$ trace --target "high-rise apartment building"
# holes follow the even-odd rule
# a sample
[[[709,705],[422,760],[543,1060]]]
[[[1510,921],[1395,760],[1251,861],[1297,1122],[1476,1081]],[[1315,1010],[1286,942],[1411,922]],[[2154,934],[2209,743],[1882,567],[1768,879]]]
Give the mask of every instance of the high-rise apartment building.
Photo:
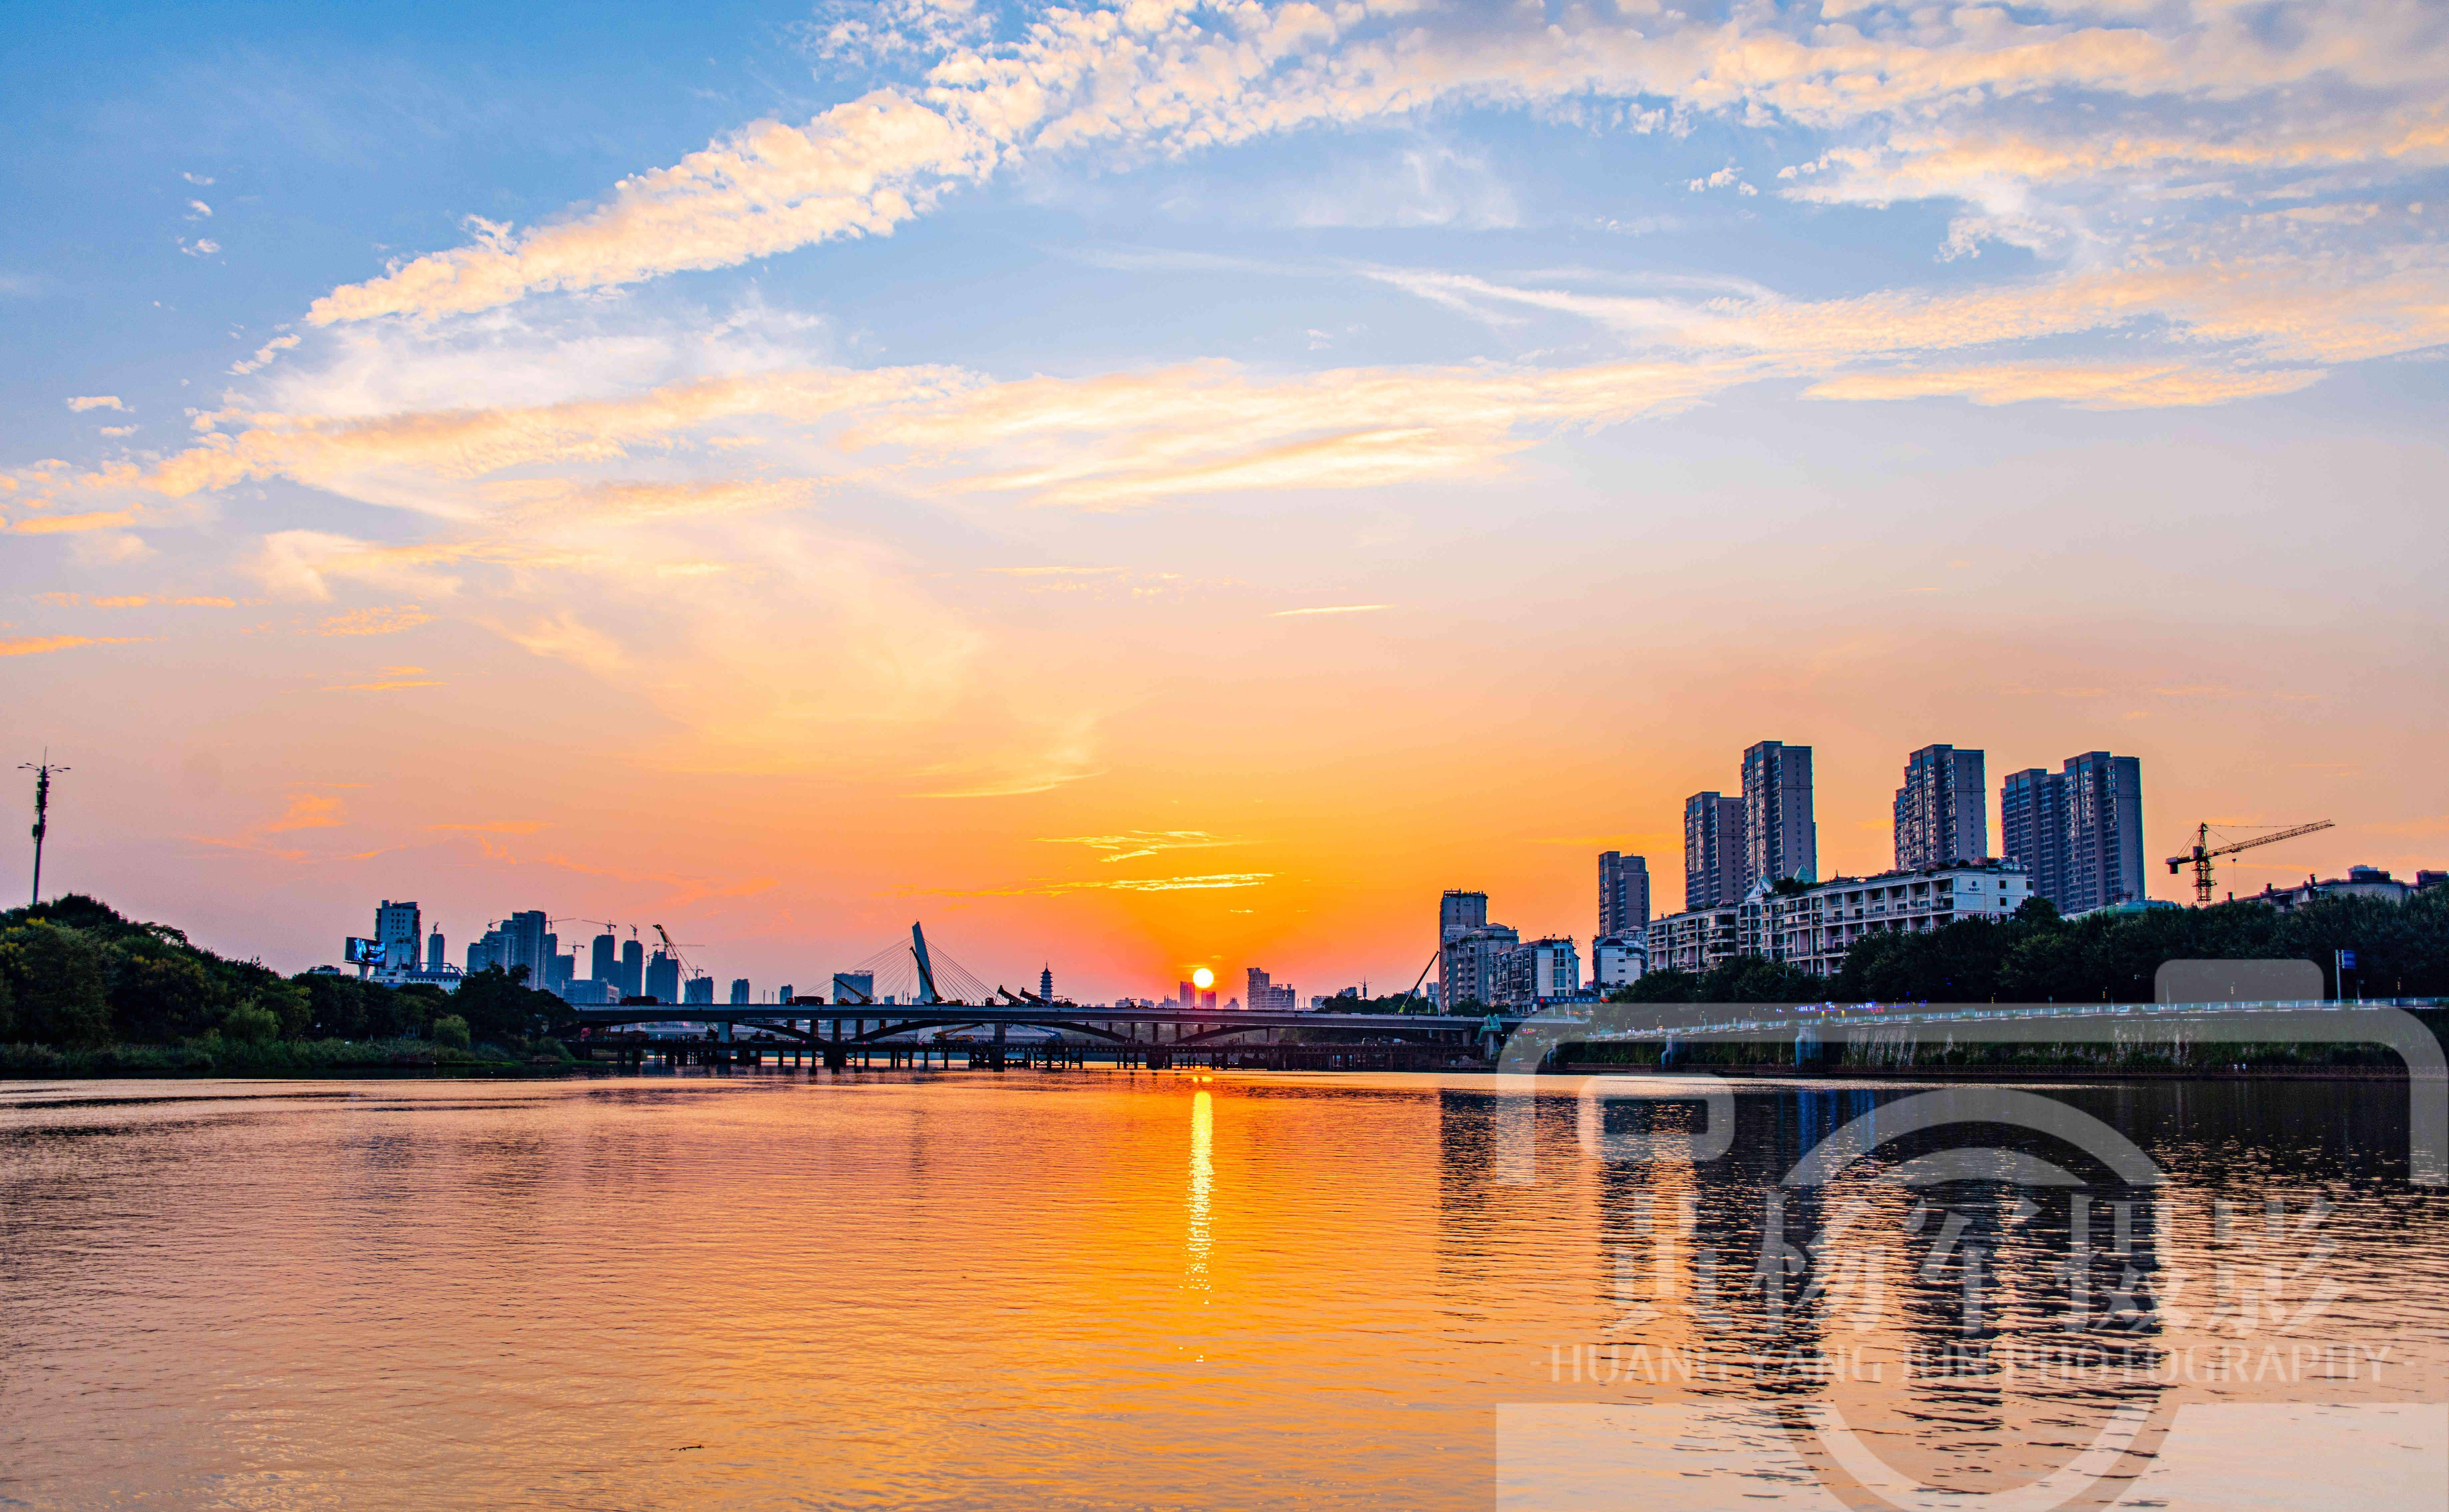
[[[876,997],[874,972],[838,972],[832,975],[832,998],[836,1003],[852,1002],[873,1002]]]
[[[2147,898],[2138,759],[2096,750],[2066,759],[2059,773],[2032,768],[2008,775],[2001,787],[2001,831],[2006,859],[2023,866],[2034,895],[2050,899],[2063,914],[2073,914]]]
[[[678,959],[658,948],[647,960],[645,969],[645,995],[665,1003],[678,1002],[681,996],[680,964]]]
[[[1732,906],[1745,892],[1743,866],[1745,851],[1743,801],[1711,791],[1687,797],[1685,812],[1686,911]]]
[[[1501,924],[1490,924],[1468,930],[1444,941],[1440,953],[1441,1001],[1451,1013],[1469,1003],[1494,1004],[1496,1000],[1495,964],[1499,955],[1520,943],[1517,930]]]
[[[1738,898],[1755,885],[1790,878],[1811,882],[1817,876],[1817,841],[1814,806],[1812,748],[1765,740],[1745,750],[1743,764],[1744,869]]]
[[[734,979],[729,985],[729,1002],[733,1005],[745,1005],[752,1004],[754,999],[751,994],[751,981],[747,979]]]
[[[617,987],[619,979],[617,939],[609,932],[592,938],[590,956],[590,976],[593,979],[610,986]]]
[[[634,938],[622,943],[616,985],[624,998],[642,996],[644,992],[645,951],[641,942]]]
[[[378,905],[375,933],[380,964],[388,970],[413,970],[416,968],[422,933],[421,919],[418,904],[414,901],[395,901],[384,900]]]
[[[1633,937],[1646,930],[1650,917],[1650,884],[1645,858],[1608,851],[1599,856],[1599,889],[1598,936]]]
[[[1986,759],[1985,752],[1935,744],[1913,752],[1907,759],[1903,783],[1894,799],[1894,857],[1898,869],[1913,869],[1983,860],[1988,856]]]
[[[472,974],[491,969],[509,970],[513,964],[511,937],[505,928],[495,925],[468,946],[466,971]]]
[[[2065,912],[2076,913],[2127,901],[2142,902],[2148,896],[2143,847],[2139,760],[2098,750],[2067,759],[2061,775],[2067,785],[2067,901],[2060,905]]]
[[[1440,900],[1439,940],[1451,940],[1467,931],[1485,927],[1488,922],[1488,899],[1484,892],[1447,890]]]
[[[445,970],[447,962],[447,944],[442,931],[437,927],[430,935],[428,940],[426,968],[428,972],[438,974]]]
[[[515,912],[499,926],[508,946],[506,955],[494,963],[511,972],[522,966],[527,968],[529,986],[546,991],[550,986],[553,964],[551,960],[553,940],[548,929],[548,917],[542,909]]]
[[[1261,968],[1247,968],[1247,1006],[1251,1011],[1288,1012],[1295,1010],[1298,1001],[1295,988],[1289,984],[1275,984],[1269,972]]]
[[[1186,979],[1179,982],[1178,1002],[1180,1007],[1186,1010],[1194,1010],[1197,1006],[1196,989],[1191,981]]]
[[[710,1005],[714,1003],[714,979],[708,975],[700,974],[686,979],[683,986],[682,999],[685,1003]]]

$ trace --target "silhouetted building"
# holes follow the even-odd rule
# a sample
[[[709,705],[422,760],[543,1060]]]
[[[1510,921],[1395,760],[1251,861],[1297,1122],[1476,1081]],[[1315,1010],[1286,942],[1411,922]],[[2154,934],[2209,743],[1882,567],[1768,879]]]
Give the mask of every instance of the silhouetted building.
[[[1650,884],[1645,858],[1608,851],[1599,856],[1599,891],[1598,932],[1600,936],[1633,936],[1647,929],[1650,914]]]
[[[1985,752],[1935,744],[1913,752],[1907,759],[1903,783],[1894,799],[1894,858],[1898,869],[1910,869],[1982,860],[1988,857],[1986,758]]]
[[[624,998],[640,996],[644,994],[645,951],[641,941],[633,938],[622,943],[616,985]]]
[[[2058,774],[2032,768],[2011,774],[2001,787],[2001,836],[2007,861],[2021,863],[2035,896],[2046,897],[2065,915],[2147,899],[2138,759],[2095,751],[2067,759]]]
[[[1753,885],[1787,878],[1815,881],[1817,859],[1812,748],[1765,740],[1746,749],[1743,761],[1744,856],[1741,889],[1747,892]]]
[[[2419,871],[2414,884],[2395,880],[2389,870],[2364,865],[2352,865],[2344,879],[2318,880],[2309,874],[2304,882],[2285,888],[2267,886],[2262,892],[2236,901],[2262,902],[2287,913],[2325,898],[2345,897],[2372,899],[2392,903],[2402,903],[2417,891],[2440,884],[2441,872]]]
[[[1247,968],[1247,1005],[1251,1011],[1292,1012],[1298,1004],[1296,989],[1290,984],[1273,984],[1270,973],[1261,968]]]
[[[684,1003],[710,1005],[714,1003],[714,979],[709,975],[700,974],[686,979],[684,984],[683,998]]]
[[[447,947],[444,935],[437,926],[428,937],[426,968],[429,973],[440,973],[445,970],[447,962]]]
[[[875,999],[875,984],[873,972],[837,972],[832,977],[832,995],[835,1003],[871,1001]]]
[[[748,1005],[753,1003],[750,979],[735,979],[729,984],[729,1002],[733,1005]]]
[[[1217,1005],[1216,994],[1212,989],[1201,993],[1198,1007],[1202,1011],[1212,1011],[1216,1009]]]
[[[1745,849],[1743,800],[1709,791],[1687,797],[1685,809],[1686,911],[1734,905],[1745,891],[1743,869]]]
[[[1195,1009],[1197,1005],[1196,991],[1193,983],[1188,980],[1184,980],[1179,983],[1178,1002],[1180,1007],[1186,1010]]]
[[[680,964],[678,959],[658,948],[647,960],[645,970],[645,994],[661,1002],[670,1003],[680,1001]]]
[[[509,931],[496,925],[468,946],[465,970],[472,975],[494,967],[508,972],[514,963]]]
[[[590,979],[616,989],[620,980],[618,943],[614,934],[605,933],[594,937],[591,943],[590,963]]]
[[[1038,997],[1050,1002],[1054,1000],[1053,981],[1050,964],[1042,967],[1038,989]]]

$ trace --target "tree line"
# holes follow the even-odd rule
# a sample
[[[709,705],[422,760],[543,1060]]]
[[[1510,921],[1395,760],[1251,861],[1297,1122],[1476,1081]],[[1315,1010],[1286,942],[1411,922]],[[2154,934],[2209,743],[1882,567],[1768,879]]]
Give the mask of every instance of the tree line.
[[[310,972],[285,978],[256,961],[234,961],[195,944],[170,925],[134,921],[89,896],[73,894],[0,915],[0,1043],[34,1043],[67,1048],[182,1043],[212,1037],[255,1043],[278,1040],[412,1038],[519,1046],[544,1032],[567,1010],[559,997],[524,986],[525,968],[508,974],[497,968],[466,977],[455,994],[424,984],[395,988],[350,977]]]
[[[1737,957],[1705,973],[1655,970],[1611,995],[1612,1000],[1635,1002],[2069,1002],[2153,1000],[2158,968],[2167,961],[2192,960],[2307,960],[2321,965],[2329,996],[2342,996],[2335,952],[2352,950],[2359,960],[2344,983],[2348,995],[2371,998],[2449,996],[2449,888],[2434,886],[2397,903],[2363,898],[2324,898],[2288,913],[2253,901],[2064,919],[2047,900],[2032,899],[2005,921],[1967,920],[1932,931],[1880,933],[1855,942],[1833,979],[1755,956]]]

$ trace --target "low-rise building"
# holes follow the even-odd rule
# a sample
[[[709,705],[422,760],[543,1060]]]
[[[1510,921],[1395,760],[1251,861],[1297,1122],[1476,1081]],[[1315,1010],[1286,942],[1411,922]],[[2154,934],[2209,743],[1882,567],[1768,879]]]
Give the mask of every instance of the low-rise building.
[[[459,969],[445,964],[437,968],[420,969],[377,969],[371,974],[368,979],[384,986],[395,988],[416,985],[433,986],[446,992],[455,992],[464,979]]]
[[[2028,878],[2018,865],[1987,861],[1887,872],[1865,878],[1842,878],[1759,900],[1757,953],[1822,977],[1835,975],[1854,942],[1874,934],[1928,931],[1969,920],[2005,921],[2033,894]]]
[[[2344,879],[2319,880],[2309,875],[2304,882],[2286,888],[2267,887],[2260,894],[2237,901],[2261,902],[2285,912],[2293,912],[2324,898],[2366,898],[2401,904],[2416,892],[2443,875],[2437,872],[2419,872],[2416,883],[2396,881],[2388,870],[2365,865],[2353,865]]]
[[[1571,937],[1551,937],[1514,945],[1497,953],[1493,961],[1492,994],[1482,999],[1494,1006],[1517,1009],[1532,1009],[1542,1003],[1569,998],[1577,995],[1581,987],[1578,952]]]
[[[1648,949],[1644,934],[1628,937],[1610,934],[1593,939],[1591,949],[1591,986],[1601,998],[1638,979],[1647,970]]]
[[[1697,975],[1739,955],[1740,908],[1736,905],[1684,910],[1653,920],[1646,932],[1649,948],[1648,970],[1678,970]]]

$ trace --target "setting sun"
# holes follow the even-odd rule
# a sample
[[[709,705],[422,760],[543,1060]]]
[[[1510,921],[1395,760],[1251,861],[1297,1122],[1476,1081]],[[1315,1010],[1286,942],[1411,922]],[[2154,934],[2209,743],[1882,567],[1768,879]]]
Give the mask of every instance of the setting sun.
[[[1203,966],[1195,969],[1192,974],[1191,979],[1195,987],[1204,991],[1213,987],[1215,980],[1214,973],[1209,968]]]

